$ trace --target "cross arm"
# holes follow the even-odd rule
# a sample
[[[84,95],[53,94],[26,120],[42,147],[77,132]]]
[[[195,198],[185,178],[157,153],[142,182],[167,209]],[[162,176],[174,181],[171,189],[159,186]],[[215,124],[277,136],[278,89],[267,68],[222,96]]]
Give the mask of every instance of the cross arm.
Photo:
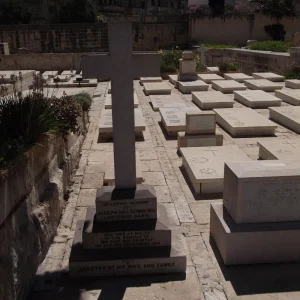
[[[108,54],[95,54],[93,55],[83,55],[81,58],[81,68],[84,80],[85,79],[100,78],[104,79],[108,79],[112,77],[112,65],[111,56]]]
[[[146,52],[142,53],[135,52],[133,55],[133,76],[134,78],[141,77],[155,77],[160,76],[160,66],[161,62],[160,55],[156,53],[152,53]]]

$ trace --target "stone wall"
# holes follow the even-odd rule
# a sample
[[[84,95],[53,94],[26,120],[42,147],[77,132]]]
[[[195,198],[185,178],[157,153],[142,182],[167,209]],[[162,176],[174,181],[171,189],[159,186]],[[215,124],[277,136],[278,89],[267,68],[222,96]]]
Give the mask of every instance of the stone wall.
[[[72,171],[75,167],[79,159],[80,151],[84,136],[70,135],[66,141],[60,136],[44,137],[39,143],[31,148],[24,159],[4,173],[0,173],[0,292],[0,299],[7,300],[26,299],[32,285],[37,268],[44,258],[56,232],[65,203],[64,197],[71,178]],[[86,127],[85,121],[82,121],[82,128]],[[85,116],[82,120],[86,120]]]
[[[53,24],[51,25],[22,25],[0,26],[0,42],[8,42],[11,53],[17,53],[18,48],[26,48],[30,52],[48,53],[59,52],[82,52],[107,51],[108,47],[107,25],[103,24]],[[175,23],[137,23],[133,25],[134,50],[150,50],[169,47],[176,45],[185,46],[188,42],[188,27],[187,22]]]
[[[210,51],[206,52],[206,64],[209,66],[217,66],[222,59],[234,62],[239,66],[240,71],[250,75],[254,72],[263,71],[268,71],[277,73],[284,74],[291,65],[300,62],[300,48],[291,48],[290,53],[274,53],[251,50],[241,49],[210,49]]]
[[[267,40],[271,38],[265,33],[264,26],[275,23],[277,21],[261,15],[256,15],[253,22],[246,17],[236,18],[229,18],[225,19],[219,18],[211,18],[207,17],[201,18],[190,18],[189,25],[189,37],[190,41],[199,42],[203,42],[230,43],[244,46],[247,40],[253,39],[256,40]],[[285,27],[285,30],[290,33],[293,34],[300,31],[300,19],[293,19],[285,18],[280,21]]]

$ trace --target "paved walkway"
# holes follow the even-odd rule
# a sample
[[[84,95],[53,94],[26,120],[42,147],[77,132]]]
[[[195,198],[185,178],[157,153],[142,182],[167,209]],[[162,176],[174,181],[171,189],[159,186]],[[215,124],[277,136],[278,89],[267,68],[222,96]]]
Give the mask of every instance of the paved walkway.
[[[170,222],[171,230],[181,233],[188,262],[186,276],[170,275],[110,278],[100,279],[95,278],[79,279],[73,279],[68,276],[68,262],[74,233],[77,220],[84,218],[87,207],[95,203],[96,189],[102,187],[104,167],[103,161],[104,153],[112,152],[113,147],[112,143],[97,143],[98,133],[98,123],[101,110],[104,109],[104,95],[107,90],[107,83],[99,83],[96,91],[102,95],[95,98],[90,113],[90,124],[88,133],[82,149],[82,157],[71,187],[71,192],[53,243],[44,261],[39,268],[36,279],[36,284],[28,300],[109,300],[129,299],[133,300],[210,300],[259,299],[263,300],[278,299],[300,299],[300,282],[299,278],[300,264],[281,264],[228,267],[224,266],[214,246],[209,240],[209,211],[210,203],[222,202],[222,199],[205,199],[194,196],[180,168],[181,160],[177,153],[177,140],[166,136],[159,124],[160,118],[159,113],[153,111],[138,82],[135,82],[135,87],[146,122],[146,130],[144,134],[144,141],[138,141],[135,146],[140,155],[144,180],[155,187],[157,194],[158,200],[166,209]],[[251,159],[257,159],[258,155],[257,138],[233,139],[225,132],[221,130],[224,135],[224,145],[237,144]],[[298,135],[280,126],[275,135],[283,139],[299,139]],[[190,104],[191,95],[184,96],[176,90],[177,94]],[[267,110],[257,110],[263,114],[267,114]],[[236,103],[236,107],[243,106]]]

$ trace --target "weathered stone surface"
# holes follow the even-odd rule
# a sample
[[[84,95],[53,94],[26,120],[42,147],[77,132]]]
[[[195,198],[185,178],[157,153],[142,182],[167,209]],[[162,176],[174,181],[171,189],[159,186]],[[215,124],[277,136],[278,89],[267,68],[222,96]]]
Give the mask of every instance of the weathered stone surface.
[[[230,98],[222,93],[218,91],[209,91],[205,92],[192,92],[192,99],[193,101],[200,109],[205,110],[209,110],[217,108],[232,108],[234,104],[234,101]]]
[[[234,94],[234,99],[238,101],[248,107],[253,108],[267,108],[273,106],[281,106],[282,100],[273,95],[270,94],[260,90],[249,90],[245,91],[235,91]]]
[[[245,80],[245,84],[249,89],[258,90],[262,90],[266,92],[274,92],[275,90],[279,90],[283,88],[283,85],[280,83],[276,83],[266,79],[254,79],[252,80]]]
[[[177,148],[179,149],[183,147],[197,147],[218,146],[222,146],[223,144],[223,134],[219,132],[216,132],[216,134],[199,134],[189,135],[184,132],[178,132],[177,140],[178,140]]]
[[[225,80],[224,78],[216,74],[212,73],[208,74],[198,74],[199,79],[205,82],[206,83],[210,84],[213,82],[211,81],[220,80]]]
[[[215,109],[217,123],[224,128],[233,136],[253,136],[270,135],[274,135],[277,125],[271,122],[266,118],[260,114],[253,110],[248,108],[233,108],[231,109]]]
[[[175,88],[178,88],[178,75],[168,75],[169,81],[170,83],[174,85]]]
[[[254,78],[261,79],[265,79],[275,82],[281,82],[285,80],[284,76],[269,72],[257,72],[259,73],[254,73],[252,74]]]
[[[295,107],[290,107],[284,106],[286,107],[279,107],[269,108],[270,115],[270,119],[298,133],[300,133],[300,108],[299,106]]]
[[[205,111],[207,112],[198,111],[200,112],[187,112],[186,115],[186,133],[189,134],[214,134],[216,130],[216,115],[214,112],[210,111],[211,112]]]
[[[142,77],[140,78],[140,82],[143,86],[144,84],[145,83],[150,83],[161,82],[164,80],[160,77]]]
[[[296,89],[300,89],[300,80],[295,79],[293,80],[286,80],[285,82],[285,86],[288,88]]]
[[[282,89],[284,90],[279,90],[275,91],[275,96],[290,104],[297,106],[300,106],[300,90],[298,91],[299,90]]]
[[[74,70],[66,70],[62,72],[61,75],[64,76],[69,76],[74,77],[76,75],[76,71]]]
[[[160,95],[171,94],[172,89],[170,85],[168,83],[164,82],[157,82],[153,83],[144,83],[144,91],[146,95]]]
[[[223,80],[225,81],[219,80],[221,81],[213,81],[212,84],[212,88],[223,93],[233,93],[233,91],[240,90],[245,90],[248,88],[243,84],[233,80]]]
[[[243,83],[245,80],[254,79],[254,77],[248,75],[243,73],[225,73],[224,76],[225,79],[228,80],[234,80],[238,82]]]
[[[53,78],[57,76],[58,75],[58,71],[45,71],[42,75],[49,78]]]
[[[194,91],[207,91],[209,86],[209,85],[204,82],[201,80],[197,80],[188,82],[190,81],[185,82],[179,81],[178,84],[178,90],[184,94],[189,94]]]
[[[182,107],[186,107],[187,105],[178,95],[174,94],[170,95],[153,95],[149,96],[154,111],[158,111],[161,108]]]

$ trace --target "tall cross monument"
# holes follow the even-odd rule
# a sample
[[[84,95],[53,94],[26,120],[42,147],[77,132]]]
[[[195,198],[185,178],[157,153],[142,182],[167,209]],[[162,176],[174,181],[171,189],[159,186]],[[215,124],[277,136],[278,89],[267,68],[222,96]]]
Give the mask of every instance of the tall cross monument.
[[[120,23],[108,23],[109,50],[109,54],[105,54],[83,55],[81,61],[81,68],[83,72],[83,78],[111,78],[112,109],[114,152],[115,180],[116,189],[130,189],[136,187],[136,163],[135,152],[134,107],[133,84],[134,79],[140,77],[160,76],[160,55],[152,53],[133,53],[132,48],[132,23],[122,22]]]

